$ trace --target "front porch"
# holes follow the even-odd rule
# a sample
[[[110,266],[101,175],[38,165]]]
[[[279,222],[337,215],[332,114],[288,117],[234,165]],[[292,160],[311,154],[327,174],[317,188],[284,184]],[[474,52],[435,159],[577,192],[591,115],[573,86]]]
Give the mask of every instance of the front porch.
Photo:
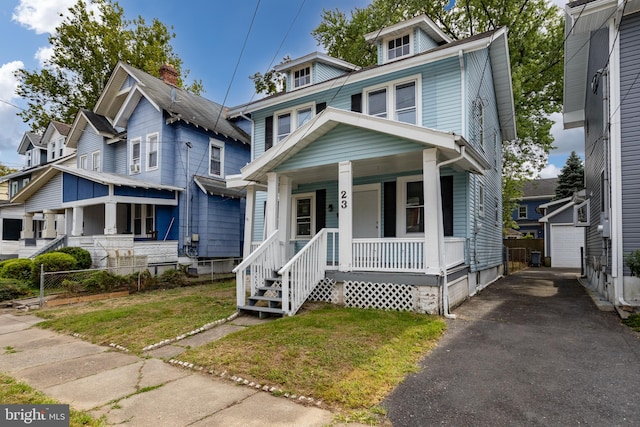
[[[438,268],[425,264],[425,239],[407,238],[383,239],[353,239],[351,249],[353,263],[350,271],[340,271],[340,235],[338,229],[321,229],[305,247],[287,261],[285,246],[277,241],[277,231],[261,244],[235,269],[237,285],[237,304],[240,310],[279,315],[294,315],[307,299],[323,301],[352,306],[420,311],[435,314],[440,313],[443,293],[457,295],[450,303],[454,305],[466,298],[469,287],[467,277],[468,270],[466,263],[467,241],[463,238],[448,237],[444,239],[445,264],[444,271],[434,274]]]

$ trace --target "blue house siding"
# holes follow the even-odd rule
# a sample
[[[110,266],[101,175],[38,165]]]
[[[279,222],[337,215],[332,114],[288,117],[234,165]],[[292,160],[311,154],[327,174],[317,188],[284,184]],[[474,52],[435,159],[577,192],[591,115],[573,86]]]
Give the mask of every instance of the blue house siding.
[[[179,234],[178,226],[179,222],[178,211],[178,206],[170,206],[156,205],[156,229],[158,232],[158,239],[163,240],[166,236],[166,240],[178,240]]]
[[[124,196],[146,198],[152,198],[173,200],[175,197],[174,191],[154,189],[150,188],[141,188],[137,187],[135,188],[131,187],[115,186],[114,189],[114,195],[119,196]]]
[[[146,98],[141,98],[135,110],[130,117],[127,126],[127,134],[129,151],[127,155],[128,160],[127,165],[131,164],[130,153],[131,141],[139,138],[141,143],[140,152],[141,173],[133,175],[136,179],[159,184],[170,184],[162,182],[161,175],[163,162],[170,161],[174,159],[165,159],[164,149],[168,142],[163,139],[163,119],[162,112],[157,110]],[[148,157],[147,136],[158,132],[158,150],[159,156],[158,163],[159,167],[152,170],[148,170]]]
[[[418,53],[423,52],[429,50],[438,46],[436,42],[427,34],[419,28],[414,29],[414,36],[415,40],[414,45],[415,52]]]
[[[312,76],[314,80],[313,83],[319,83],[345,74],[344,70],[333,67],[327,64],[321,63],[314,63],[313,67]]]
[[[623,17],[620,29],[620,91],[622,98],[620,109],[621,134],[622,220],[623,244],[623,253],[628,254],[640,248],[640,196],[640,172],[638,166],[640,162],[640,124],[638,120],[640,116],[640,85],[637,84],[638,74],[640,67],[640,12]],[[625,262],[624,275],[630,275],[631,271]]]
[[[104,138],[96,133],[91,126],[87,124],[78,141],[76,155],[77,167],[80,167],[80,158],[86,154],[87,160],[87,168],[92,169],[93,165],[91,164],[92,160],[92,153],[99,150],[101,153],[101,157],[104,157]]]
[[[85,179],[71,174],[63,173],[63,186],[62,199],[64,203],[101,197],[108,196],[109,192],[108,186]]]
[[[198,255],[202,257],[242,257],[242,251],[244,216],[244,202],[239,199],[232,199],[215,196],[208,196],[198,189],[196,208],[198,221],[194,223],[192,233],[199,234]],[[207,217],[211,220],[202,220]]]

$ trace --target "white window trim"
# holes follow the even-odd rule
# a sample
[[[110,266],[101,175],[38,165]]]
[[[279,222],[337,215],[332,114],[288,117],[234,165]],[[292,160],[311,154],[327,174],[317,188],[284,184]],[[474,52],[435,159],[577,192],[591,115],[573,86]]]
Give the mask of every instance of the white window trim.
[[[486,197],[484,184],[480,183],[479,182],[478,193],[478,213],[480,217],[484,217],[485,213],[485,197]]]
[[[148,237],[150,231],[154,231],[157,226],[157,219],[155,210],[155,206],[150,203],[135,203],[130,205],[131,207],[131,221],[130,223],[131,231],[135,237]],[[135,220],[136,222],[135,209],[136,205],[139,205],[141,209],[140,211],[141,215],[140,220],[140,234],[135,234]],[[146,230],[147,208],[148,205],[151,205],[151,216],[153,220],[153,230]]]
[[[160,164],[160,146],[159,133],[155,132],[150,134],[147,134],[146,139],[146,156],[145,154],[146,162],[146,170],[149,171],[158,169]],[[156,166],[150,166],[150,156],[151,152],[150,150],[151,146],[150,139],[155,136],[156,138]]]
[[[84,155],[79,156],[79,160],[78,165],[79,169],[86,170],[87,170],[88,164],[88,158],[87,154],[82,154]],[[84,161],[84,166],[83,164]]]
[[[311,116],[310,121],[316,115],[315,108],[315,101],[310,103],[303,104],[287,109],[280,110],[275,112],[273,116],[273,145],[275,145],[282,141],[278,141],[278,117],[286,114],[290,114],[290,132],[283,140],[293,133],[297,128],[298,111],[303,110],[309,108],[311,109]]]
[[[385,63],[392,62],[412,56],[414,53],[414,31],[409,31],[398,35],[390,36],[383,39],[382,43],[383,49],[383,55]],[[389,50],[388,45],[389,41],[405,37],[403,36],[409,35],[409,53],[406,55],[398,56],[394,58],[390,59],[389,56]]]
[[[308,193],[293,194],[291,197],[292,212],[291,219],[291,235],[293,240],[308,240],[312,238],[316,233],[316,204],[315,193],[312,192]],[[307,199],[307,198],[311,199],[310,226],[310,236],[303,235],[301,236],[297,235],[297,201],[300,199]]]
[[[102,171],[102,163],[101,152],[102,151],[98,150],[91,153],[92,159],[91,157],[92,162],[91,167],[91,171],[95,171],[100,172]],[[96,169],[95,161],[96,155],[97,155],[99,163]]]
[[[11,197],[15,196],[17,194],[18,190],[18,181],[12,181],[11,184]]]
[[[519,205],[518,208],[518,212],[517,219],[527,219],[528,217],[528,210],[527,205]],[[525,210],[525,214],[523,217],[521,214],[521,208],[524,208]]]
[[[413,75],[387,82],[383,84],[373,86],[364,88],[362,97],[363,101],[365,114],[370,115],[369,110],[369,105],[368,96],[370,92],[374,92],[382,89],[386,89],[387,99],[387,119],[397,121],[395,106],[395,88],[400,85],[408,83],[415,82],[416,100],[416,121],[415,125],[422,126],[422,89],[421,85],[422,81],[422,75],[420,74]]]
[[[142,169],[142,137],[138,137],[131,140],[129,151],[129,174],[139,174]],[[139,144],[139,149],[138,166],[139,164],[137,173],[133,170],[133,166],[136,164],[133,155],[133,148],[135,144]]]
[[[296,68],[291,70],[291,81],[292,87],[293,89],[297,89],[309,86],[312,84],[313,78],[313,67],[309,64]],[[309,70],[309,83],[302,85],[296,86],[295,83],[295,72],[303,70],[308,68]]]
[[[406,184],[410,182],[423,182],[423,175],[413,175],[411,176],[406,176],[398,177],[396,181],[396,195],[397,193],[396,202],[396,233],[397,237],[424,237],[424,232],[406,233],[406,216],[405,212],[407,195],[406,190]],[[422,219],[426,222],[426,217]],[[426,208],[424,210],[426,213]]]
[[[210,176],[214,176],[222,178],[225,176],[224,171],[224,159],[225,145],[221,142],[210,137],[209,146],[209,159],[208,172]],[[216,174],[212,173],[211,168],[211,161],[212,147],[216,147],[220,149],[220,174]]]

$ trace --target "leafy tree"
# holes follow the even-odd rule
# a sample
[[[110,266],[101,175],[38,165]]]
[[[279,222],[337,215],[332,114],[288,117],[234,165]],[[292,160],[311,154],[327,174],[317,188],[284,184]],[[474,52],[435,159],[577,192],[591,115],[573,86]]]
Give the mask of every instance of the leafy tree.
[[[17,94],[27,100],[27,109],[19,113],[24,122],[29,123],[33,131],[42,132],[52,119],[71,124],[79,108],[93,108],[118,60],[122,61],[158,77],[160,65],[171,62],[180,75],[182,62],[174,52],[170,42],[176,35],[156,18],[148,25],[142,17],[131,20],[124,19],[124,11],[117,2],[110,0],[90,0],[98,7],[99,17],[86,7],[84,0],[79,1],[69,9],[70,13],[48,39],[54,52],[41,69],[31,71],[23,69],[15,71],[19,82]],[[188,89],[198,94],[202,89],[202,82],[196,81]]]
[[[0,176],[4,176],[17,171],[17,169],[11,168],[5,165],[0,164]]]
[[[555,199],[559,199],[573,196],[574,193],[583,189],[584,189],[584,167],[582,162],[578,155],[573,151],[572,151],[558,177],[558,184],[555,191]]]

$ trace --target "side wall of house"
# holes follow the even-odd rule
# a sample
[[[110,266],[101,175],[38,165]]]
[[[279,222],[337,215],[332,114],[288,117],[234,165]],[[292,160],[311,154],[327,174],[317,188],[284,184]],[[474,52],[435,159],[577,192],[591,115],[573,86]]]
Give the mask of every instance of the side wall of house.
[[[640,67],[640,12],[623,17],[620,29],[620,90],[621,102],[620,109],[621,131],[621,165],[622,187],[622,215],[623,253],[627,254],[640,248],[640,193],[640,170],[638,166],[640,162],[640,123],[638,119],[640,115],[640,85],[636,84]],[[629,267],[624,264],[624,275],[631,275]]]
[[[80,158],[86,154],[87,160],[87,167],[89,170],[93,170],[92,159],[92,152],[101,151],[102,167],[105,171],[110,172],[111,170],[104,169],[104,138],[96,133],[91,126],[87,124],[78,140],[77,146],[76,157],[77,167],[80,167]]]
[[[25,212],[38,212],[47,209],[59,209],[62,202],[62,173],[58,173],[50,180],[46,183],[33,195],[25,202]]]
[[[164,164],[176,160],[165,154],[164,150],[168,142],[164,137],[163,130],[164,130],[162,112],[157,110],[146,98],[142,97],[129,119],[127,126],[127,149],[131,150],[131,142],[139,138],[141,142],[140,147],[140,155],[141,173],[131,175],[131,177],[145,181],[160,184],[169,184],[162,181],[162,173],[164,168]],[[158,168],[149,170],[148,163],[149,160],[148,155],[147,136],[158,133]],[[127,152],[127,158],[131,156],[131,152]]]
[[[501,151],[499,143],[502,139],[497,112],[497,105],[493,83],[491,65],[487,49],[465,55],[466,65],[467,114],[468,130],[467,140],[484,156],[492,167],[482,175],[469,175],[469,224],[471,272],[499,266],[502,262],[502,236]],[[480,102],[482,106],[483,118],[479,115],[477,109]]]

